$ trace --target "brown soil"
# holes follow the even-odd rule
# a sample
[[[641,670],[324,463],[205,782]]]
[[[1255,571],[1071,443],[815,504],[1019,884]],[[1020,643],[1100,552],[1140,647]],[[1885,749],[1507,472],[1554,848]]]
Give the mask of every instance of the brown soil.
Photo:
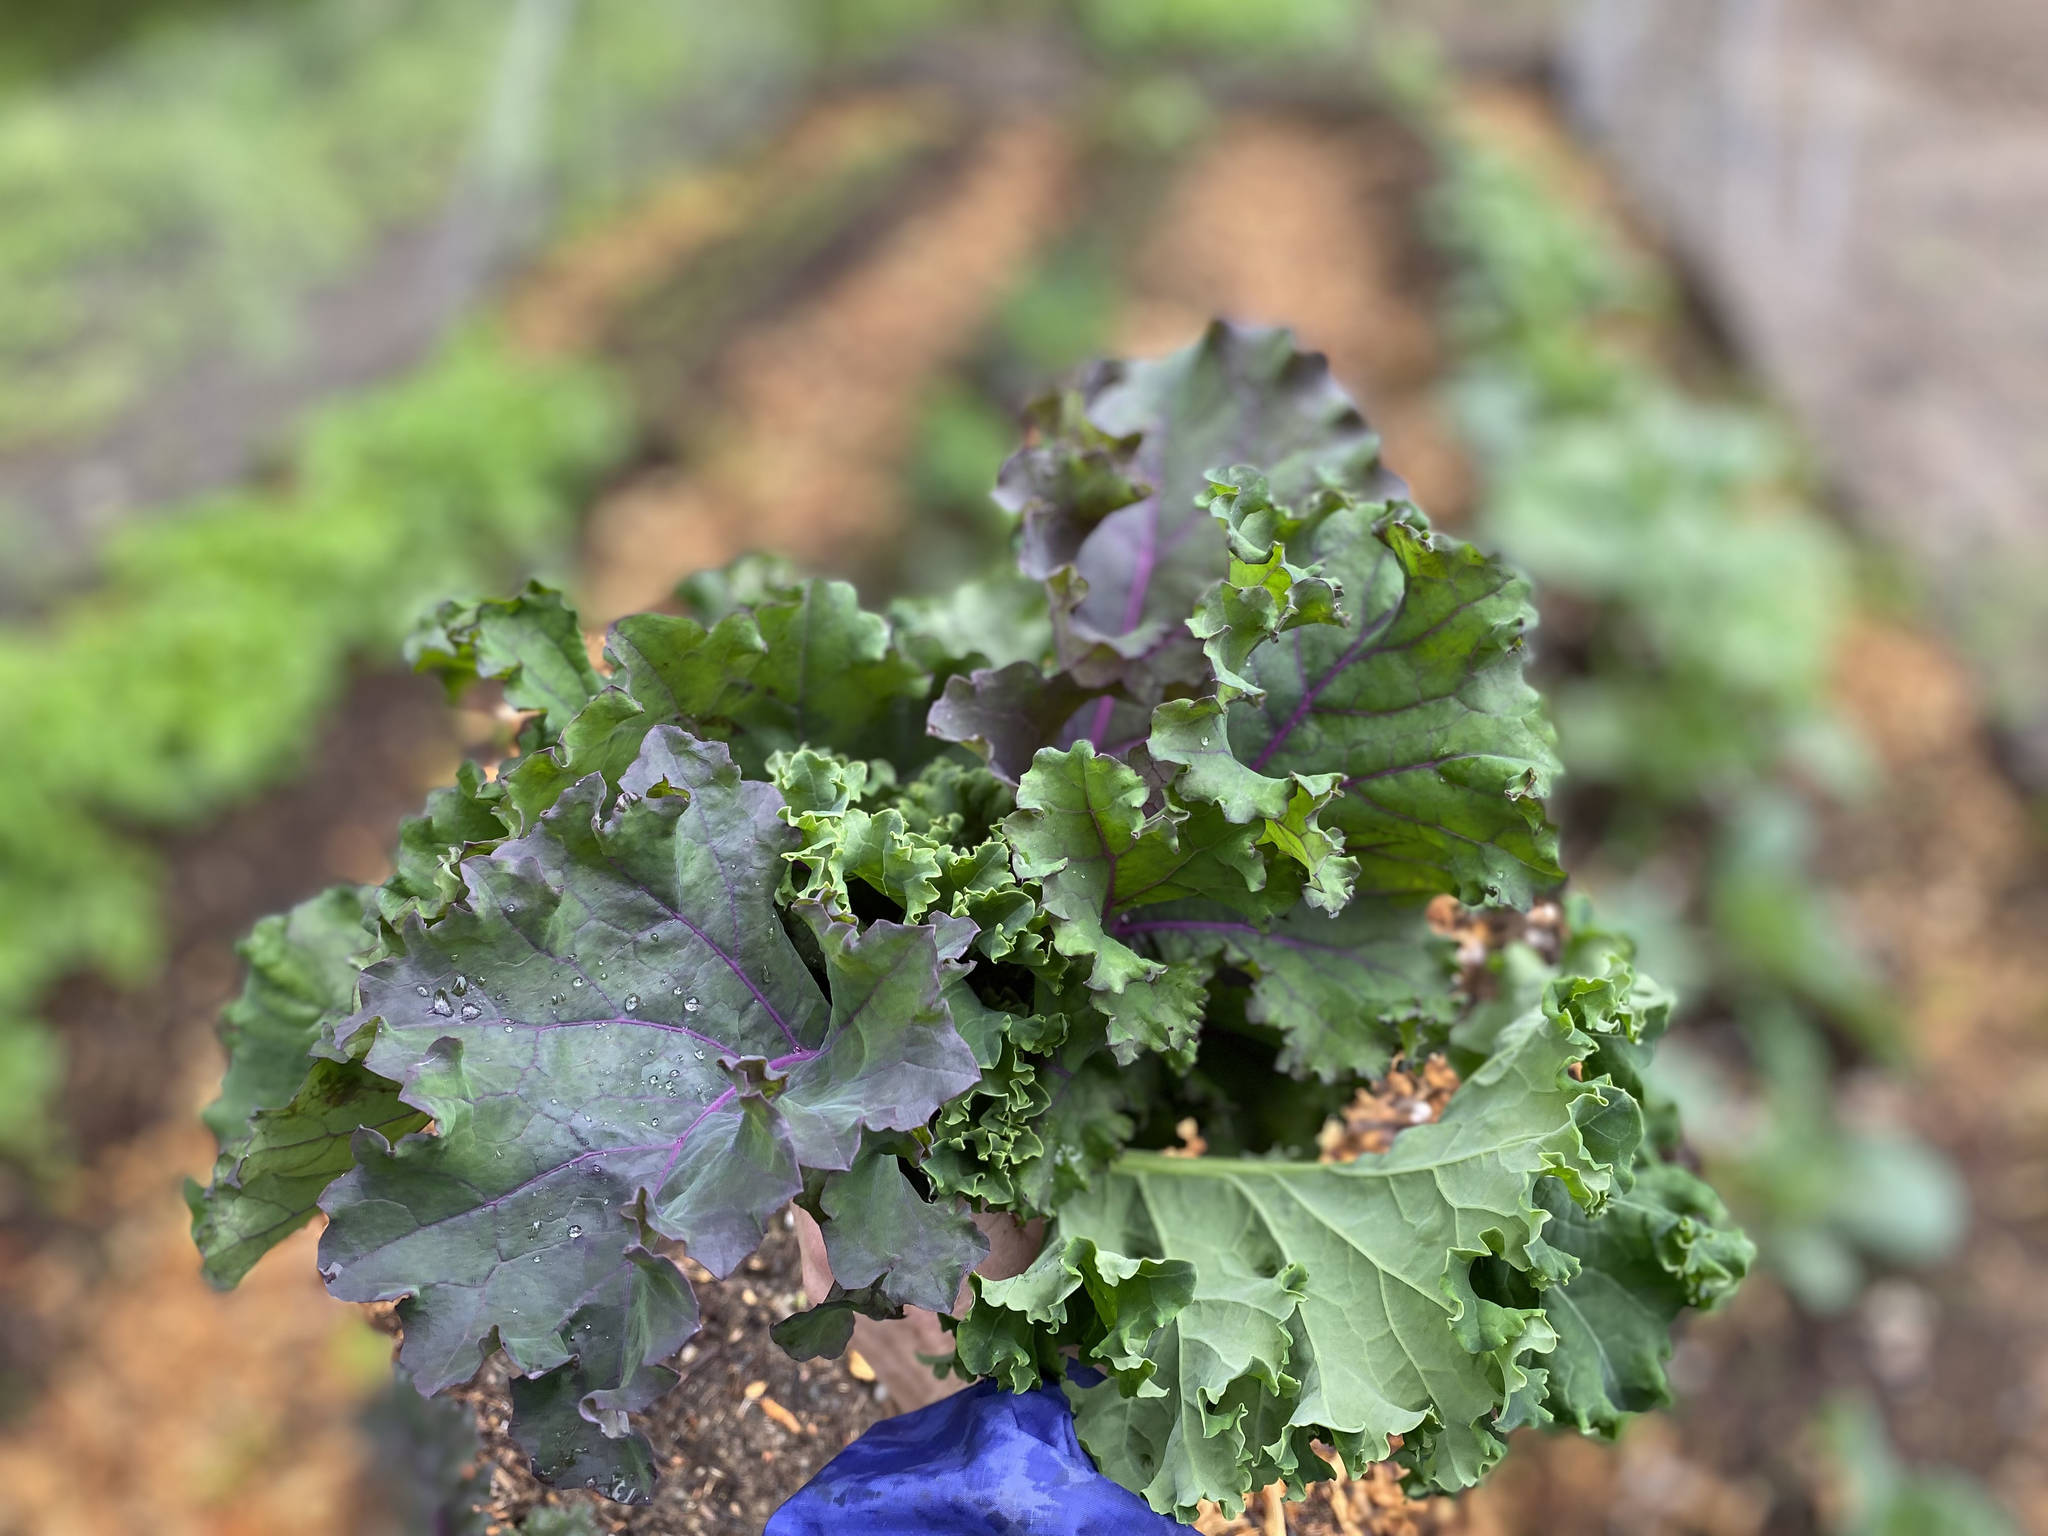
[[[52,1012],[69,1050],[65,1103],[79,1144],[102,1149],[38,1202],[24,1192],[0,1239],[0,1317],[11,1376],[35,1400],[0,1439],[0,1533],[125,1536],[140,1531],[213,1536],[356,1529],[361,1473],[352,1408],[383,1378],[386,1350],[349,1309],[328,1301],[314,1271],[311,1234],[290,1241],[231,1298],[213,1295],[200,1280],[178,1185],[187,1174],[205,1177],[213,1146],[195,1116],[219,1077],[211,1021],[239,981],[230,946],[257,918],[337,881],[379,878],[392,828],[455,763],[454,724],[431,682],[386,676],[361,681],[325,732],[302,780],[166,847],[172,958],[162,984],[142,995],[83,980],[61,989]]]
[[[364,1469],[355,1409],[387,1376],[388,1344],[365,1327],[356,1310],[332,1303],[317,1278],[311,1231],[289,1240],[230,1297],[214,1295],[199,1278],[177,1182],[184,1173],[202,1174],[211,1163],[212,1143],[194,1117],[211,1087],[203,1072],[179,1084],[180,1117],[147,1131],[81,1176],[75,1196],[93,1221],[50,1240],[6,1275],[8,1307],[61,1362],[51,1370],[29,1418],[0,1440],[0,1531],[12,1536],[264,1536],[362,1530]]]
[[[773,1343],[768,1331],[778,1320],[807,1305],[795,1233],[787,1218],[772,1227],[760,1250],[723,1283],[685,1260],[702,1309],[702,1329],[677,1360],[683,1381],[643,1422],[664,1463],[653,1502],[629,1509],[581,1492],[552,1494],[533,1481],[507,1432],[502,1382],[486,1378],[477,1397],[492,1474],[492,1499],[482,1507],[501,1521],[522,1516],[538,1504],[583,1504],[597,1514],[606,1529],[635,1536],[724,1536],[733,1531],[758,1531],[774,1509],[871,1423],[895,1410],[858,1356],[799,1365]]]
[[[695,451],[692,462],[629,485],[594,510],[586,548],[582,610],[594,622],[661,602],[679,577],[754,550],[773,551],[825,570],[855,571],[899,531],[899,475],[926,382],[969,347],[982,318],[1056,222],[1070,154],[1063,131],[1046,118],[1024,118],[989,129],[943,196],[893,229],[865,261],[808,300],[743,337],[714,368],[717,414],[711,421],[676,423]]]
[[[1176,180],[1161,217],[1131,264],[1135,295],[1115,342],[1123,355],[1150,355],[1184,345],[1214,316],[1292,326],[1304,344],[1327,353],[1337,378],[1354,392],[1383,438],[1386,458],[1433,517],[1450,527],[1465,518],[1473,487],[1435,393],[1445,360],[1436,329],[1436,263],[1420,237],[1417,212],[1430,172],[1424,148],[1385,118],[1331,121],[1282,116],[1226,119]]]

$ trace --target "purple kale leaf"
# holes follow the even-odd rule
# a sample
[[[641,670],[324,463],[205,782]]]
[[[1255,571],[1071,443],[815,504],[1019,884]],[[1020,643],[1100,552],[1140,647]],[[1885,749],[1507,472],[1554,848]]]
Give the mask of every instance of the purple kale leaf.
[[[1059,661],[1084,688],[1117,686],[1140,703],[1207,686],[1210,665],[1185,622],[1227,566],[1224,530],[1201,504],[1212,471],[1227,465],[1254,464],[1266,474],[1272,495],[1287,502],[1329,486],[1370,501],[1400,494],[1403,487],[1379,463],[1379,440],[1332,377],[1321,354],[1300,352],[1285,330],[1237,327],[1219,320],[1193,346],[1155,361],[1101,364],[1084,379],[1078,398],[1040,414],[1040,439],[1010,460],[998,484],[997,500],[1019,514],[1025,570],[1049,581]]]
[[[803,1188],[803,1171],[851,1167],[863,1132],[918,1126],[979,1076],[943,1000],[951,965],[970,934],[877,923],[861,936],[822,925],[827,992],[784,926],[774,900],[798,834],[783,823],[774,786],[742,779],[726,748],[666,726],[653,730],[613,796],[600,774],[575,782],[523,835],[461,865],[466,891],[437,922],[411,917],[361,979],[361,1011],[337,1033],[344,1049],[371,1037],[362,1059],[433,1124],[390,1145],[372,1130],[357,1133],[356,1168],[328,1188],[321,1268],[334,1295],[351,1300],[402,1299],[403,1363],[429,1395],[467,1379],[494,1346],[526,1377],[522,1437],[555,1472],[629,1494],[643,1490],[645,1463],[625,1421],[673,1380],[659,1364],[695,1328],[694,1303],[657,1241],[679,1242],[713,1273],[725,1274],[755,1247],[770,1216]]]

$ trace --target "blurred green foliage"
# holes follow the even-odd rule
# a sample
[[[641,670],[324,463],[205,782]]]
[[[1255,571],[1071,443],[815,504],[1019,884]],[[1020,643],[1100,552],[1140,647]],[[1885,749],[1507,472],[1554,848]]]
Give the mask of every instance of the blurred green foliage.
[[[995,17],[1047,21],[1111,58],[1325,56],[1358,32],[1357,0],[1043,0],[1008,8],[977,0],[761,0],[745,6],[686,0],[574,6],[559,47],[523,80],[517,7],[490,0],[302,0],[263,7],[191,0],[143,24],[143,7],[96,0],[65,24],[56,5],[16,49],[21,60],[88,59],[119,37],[128,44],[82,70],[0,96],[0,450],[94,430],[135,404],[186,359],[221,346],[265,362],[299,348],[302,300],[358,267],[388,239],[445,217],[476,217],[463,200],[502,194],[508,175],[571,222],[597,216],[692,147],[691,124],[738,123],[838,60],[866,58],[950,25]]]
[[[128,46],[150,31],[203,18],[235,17],[266,7],[273,10],[307,0],[65,0],[57,4],[24,4],[10,7],[0,34],[0,91],[43,85]]]
[[[1834,1536],[2016,1536],[2017,1526],[1974,1478],[1952,1469],[1907,1466],[1900,1461],[1877,1411],[1866,1402],[1850,1400],[1833,1404],[1822,1416],[1817,1429],[1838,1481],[1838,1510],[1828,1527]]]
[[[603,210],[689,146],[681,113],[696,98],[717,95],[727,116],[815,62],[804,0],[726,7],[704,0],[582,6],[533,96],[506,109],[493,99],[512,71],[511,8],[494,0],[305,0],[146,28],[124,53],[50,87],[0,98],[0,448],[93,429],[136,402],[182,361],[220,345],[268,361],[298,346],[299,304],[311,291],[356,269],[387,237],[436,219],[515,171],[572,220]],[[535,145],[528,165],[515,147],[523,137]]]
[[[1087,40],[1114,56],[1149,57],[1162,53],[1219,55],[1232,62],[1269,63],[1342,49],[1357,39],[1360,22],[1371,8],[1360,0],[1159,0],[1067,0]]]
[[[1542,642],[1573,802],[1598,845],[1587,850],[1611,911],[1643,920],[1645,964],[1744,1026],[1763,1093],[1761,1128],[1741,1120],[1728,1095],[1695,1106],[1695,1126],[1744,1126],[1721,1140],[1717,1167],[1780,1275],[1808,1306],[1841,1307],[1861,1288],[1864,1262],[1931,1263],[1959,1240],[1967,1209],[1961,1185],[1936,1155],[1903,1133],[1848,1127],[1832,1109],[1825,1035],[1886,1061],[1901,1051],[1882,980],[1841,922],[1813,860],[1819,810],[1865,793],[1875,773],[1866,750],[1829,701],[1830,677],[1856,597],[1856,557],[1845,536],[1814,508],[1788,435],[1766,408],[1683,389],[1653,346],[1672,301],[1657,271],[1516,155],[1459,127],[1427,91],[1410,90],[1437,145],[1443,173],[1430,213],[1431,231],[1454,263],[1446,321],[1463,357],[1454,397],[1485,477],[1481,536],[1530,572],[1545,600]]]
[[[0,1151],[30,1155],[47,1132],[36,1117],[57,1069],[49,1039],[32,1017],[40,994],[59,976],[89,967],[127,985],[145,984],[161,961],[162,928],[149,832],[191,824],[275,781],[303,760],[356,655],[391,655],[420,609],[453,589],[496,588],[533,570],[560,570],[586,489],[628,447],[630,412],[608,380],[583,366],[525,361],[482,335],[459,342],[408,380],[331,406],[308,423],[280,488],[233,491],[119,531],[104,549],[104,583],[46,623],[0,630],[0,688],[15,749],[0,760],[0,1086]]]

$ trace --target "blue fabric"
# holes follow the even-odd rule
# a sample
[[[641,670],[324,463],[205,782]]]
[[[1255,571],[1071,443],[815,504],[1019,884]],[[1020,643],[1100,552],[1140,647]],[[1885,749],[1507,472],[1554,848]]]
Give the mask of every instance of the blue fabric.
[[[1041,1536],[1183,1536],[1187,1528],[1151,1510],[1141,1498],[1100,1474],[1079,1445],[1069,1407],[1057,1386],[1011,1395],[987,1381],[921,1409],[874,1425],[835,1458],[768,1520],[763,1536]]]

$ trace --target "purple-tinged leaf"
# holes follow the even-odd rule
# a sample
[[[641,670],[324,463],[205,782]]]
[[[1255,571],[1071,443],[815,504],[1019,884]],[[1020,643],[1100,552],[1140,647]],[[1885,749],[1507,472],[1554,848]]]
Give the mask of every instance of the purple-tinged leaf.
[[[658,1236],[681,1242],[714,1273],[725,1273],[756,1246],[769,1217],[801,1187],[801,1166],[847,1167],[865,1127],[919,1124],[978,1074],[944,1007],[942,965],[966,939],[889,926],[832,941],[830,1002],[783,927],[774,901],[796,833],[783,824],[774,787],[741,779],[725,748],[665,726],[651,732],[606,815],[609,789],[597,774],[575,783],[526,835],[462,865],[467,894],[433,924],[413,917],[395,937],[396,952],[363,972],[361,1011],[341,1039],[372,1038],[364,1060],[434,1124],[391,1145],[368,1130],[356,1136],[357,1168],[328,1190],[322,1260],[331,1291],[345,1299],[404,1299],[404,1362],[428,1394],[467,1378],[495,1342],[526,1376],[577,1364],[586,1419],[617,1428],[606,1393],[628,1403],[657,1359],[620,1346],[607,1324],[576,1336],[592,1306],[626,1307],[649,1282],[637,1253]],[[644,1329],[650,1347],[675,1337],[677,1325]]]
[[[1288,501],[1328,485],[1369,501],[1401,493],[1401,486],[1379,463],[1377,437],[1332,378],[1322,355],[1298,351],[1286,330],[1236,327],[1219,320],[1194,346],[1156,361],[1102,364],[1085,378],[1078,403],[1044,419],[1044,437],[1011,461],[999,497],[1020,511],[1025,523],[1023,559],[1050,580],[1059,660],[1085,688],[1120,686],[1141,703],[1205,686],[1210,667],[1184,622],[1226,567],[1224,531],[1198,503],[1212,469],[1254,463],[1267,475],[1274,497]]]
[[[1065,673],[1046,674],[1035,662],[1020,661],[998,669],[982,669],[948,678],[943,694],[930,710],[927,729],[936,739],[965,745],[982,757],[999,777],[1014,786],[1030,768],[1035,754],[1043,747],[1063,745],[1061,730],[1092,697]]]

